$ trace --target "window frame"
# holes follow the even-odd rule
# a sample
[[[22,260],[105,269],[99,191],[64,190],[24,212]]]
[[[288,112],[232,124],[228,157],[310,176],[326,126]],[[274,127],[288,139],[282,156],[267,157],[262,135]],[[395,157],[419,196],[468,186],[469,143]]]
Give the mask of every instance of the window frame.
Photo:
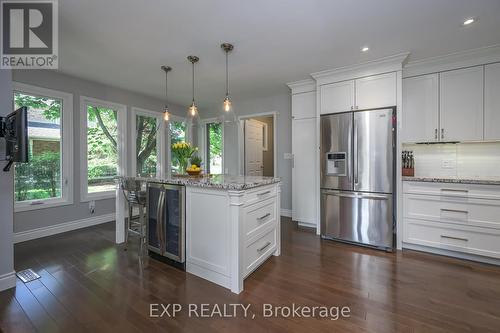
[[[126,176],[127,174],[127,118],[127,107],[126,105],[85,96],[80,96],[80,167],[80,202],[87,202],[95,200],[100,200],[114,198],[116,197],[116,190],[105,191],[92,193],[88,193],[88,185],[87,132],[87,106],[90,105],[117,110],[117,134],[118,138],[117,142],[118,158],[118,176]]]
[[[216,118],[208,118],[200,121],[199,137],[200,147],[200,154],[204,160],[206,167],[208,164],[208,150],[209,150],[207,137],[208,133],[207,129],[207,125],[211,123],[222,123]],[[221,168],[222,170],[222,174],[225,174],[225,160],[224,155],[225,137],[224,133],[225,127],[223,123],[221,127],[222,131],[222,145],[221,150],[222,154],[221,158],[222,158]]]
[[[58,198],[53,198],[29,200],[18,202],[14,201],[14,212],[19,212],[43,209],[74,204],[74,198],[73,193],[74,177],[73,170],[74,157],[73,153],[74,149],[74,144],[73,140],[74,134],[73,111],[73,94],[56,90],[50,89],[13,81],[13,91],[12,98],[13,108],[15,103],[13,95],[17,92],[35,96],[57,99],[62,101],[61,120],[60,119],[61,133],[61,196]]]
[[[165,141],[166,149],[163,151],[166,151],[165,162],[165,172],[166,174],[162,177],[166,177],[168,175],[172,176],[171,163],[171,142],[170,123],[174,121],[177,122],[184,122],[186,129],[186,142],[191,142],[191,130],[186,118],[171,114],[170,114],[168,122],[165,122],[165,130],[163,131],[165,134]]]
[[[131,124],[130,129],[133,134],[131,145],[131,150],[130,154],[132,162],[131,166],[131,170],[130,174],[135,177],[137,176],[136,136],[137,116],[144,116],[154,118],[156,119],[156,126],[158,126],[158,130],[156,136],[156,146],[157,162],[156,177],[160,178],[164,176],[165,164],[166,159],[163,153],[161,152],[165,151],[166,121],[163,120],[163,115],[162,113],[136,107],[132,107],[131,112]]]

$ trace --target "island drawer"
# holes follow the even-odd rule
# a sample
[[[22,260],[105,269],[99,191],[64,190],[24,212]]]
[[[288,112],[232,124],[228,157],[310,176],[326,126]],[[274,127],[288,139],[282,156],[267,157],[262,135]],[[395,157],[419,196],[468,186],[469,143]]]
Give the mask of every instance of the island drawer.
[[[500,231],[492,229],[488,229],[475,227],[459,226],[451,224],[435,223],[431,222],[408,219],[407,218],[404,231],[404,242],[407,243],[432,247],[442,249],[496,258],[500,258]]]
[[[264,201],[253,204],[244,208],[244,229],[245,235],[247,239],[272,224],[276,222],[276,198],[271,198]]]
[[[245,192],[245,197],[244,199],[245,205],[250,205],[257,202],[263,201],[270,198],[276,197],[277,192],[275,184],[271,184],[273,185],[262,186],[249,190]]]
[[[249,274],[261,264],[265,260],[276,250],[277,238],[277,228],[273,228],[261,237],[254,240],[247,245],[244,252],[244,264],[245,276]]]
[[[428,220],[446,223],[451,223],[474,226],[500,229],[500,200],[493,200],[469,198],[464,200],[454,197],[444,197],[425,195],[404,194],[403,210],[405,218]]]

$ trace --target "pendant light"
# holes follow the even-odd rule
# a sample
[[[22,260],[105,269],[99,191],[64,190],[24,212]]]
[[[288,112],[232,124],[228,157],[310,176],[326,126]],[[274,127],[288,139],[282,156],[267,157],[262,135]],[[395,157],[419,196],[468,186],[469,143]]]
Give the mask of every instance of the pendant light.
[[[165,73],[165,83],[166,81],[165,88],[165,96],[166,102],[164,110],[164,119],[167,123],[170,119],[170,115],[168,107],[168,72],[172,70],[173,69],[169,66],[161,66],[161,68]]]
[[[225,97],[223,101],[223,105],[222,112],[219,117],[219,121],[226,124],[235,123],[236,119],[235,114],[232,107],[232,103],[229,97],[229,86],[228,63],[228,55],[234,48],[233,44],[228,43],[224,43],[220,45],[222,49],[225,53],[226,61],[225,66],[226,64],[226,93]]]
[[[188,109],[187,113],[187,117],[188,123],[193,124],[197,122],[198,122],[199,116],[198,112],[198,108],[195,102],[195,63],[199,62],[199,57],[195,56],[188,56],[187,58],[190,63],[191,61],[192,67],[192,102]]]

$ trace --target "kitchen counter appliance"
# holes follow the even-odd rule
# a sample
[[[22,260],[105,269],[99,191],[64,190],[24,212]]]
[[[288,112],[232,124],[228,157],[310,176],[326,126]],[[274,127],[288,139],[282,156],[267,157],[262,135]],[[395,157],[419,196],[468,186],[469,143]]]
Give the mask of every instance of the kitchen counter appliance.
[[[384,108],[382,109],[364,110],[326,115],[321,116],[321,234],[322,238],[350,242],[391,251],[394,245],[395,214],[394,209],[395,169],[395,147],[396,127],[395,108]]]
[[[161,260],[179,268],[185,269],[185,186],[160,183],[148,183],[147,188],[147,201],[146,205],[147,211],[147,224],[148,228],[147,237],[149,254],[154,258]]]

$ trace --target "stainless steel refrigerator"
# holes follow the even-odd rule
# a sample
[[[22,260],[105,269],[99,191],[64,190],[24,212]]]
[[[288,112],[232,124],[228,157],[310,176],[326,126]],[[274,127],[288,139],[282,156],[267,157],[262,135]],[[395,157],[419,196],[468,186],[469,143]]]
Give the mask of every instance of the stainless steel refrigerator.
[[[394,220],[395,138],[395,108],[385,108],[383,109],[366,110],[321,116],[321,234],[323,238],[352,242],[392,251],[394,244]]]

